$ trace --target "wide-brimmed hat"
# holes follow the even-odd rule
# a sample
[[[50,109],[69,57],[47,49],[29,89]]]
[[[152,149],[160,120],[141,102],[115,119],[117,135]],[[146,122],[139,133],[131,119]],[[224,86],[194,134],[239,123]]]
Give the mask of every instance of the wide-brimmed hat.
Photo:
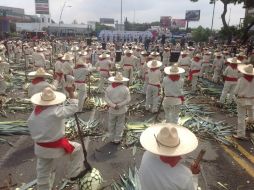
[[[253,66],[252,64],[244,65],[246,64],[241,64],[239,65],[238,66],[238,70],[242,73],[248,75],[252,75],[253,76],[254,75],[254,71]]]
[[[228,62],[232,64],[241,64],[241,61],[236,58],[238,57],[234,57],[232,58],[228,58],[227,61]]]
[[[133,54],[133,51],[129,49],[126,49],[124,52],[124,54]]]
[[[58,59],[63,57],[63,54],[59,53],[58,55],[57,53],[57,57]]]
[[[207,50],[203,52],[205,53],[203,54],[207,55],[211,55],[212,53],[209,51]]]
[[[66,97],[63,93],[59,92],[57,92],[53,90],[49,87],[46,87],[42,92],[34,94],[31,98],[31,102],[36,105],[47,106],[55,105],[63,103],[66,99]]]
[[[157,52],[151,52],[150,55],[154,56],[158,56],[160,54]]]
[[[2,44],[0,44],[0,50],[6,49],[4,48],[6,47]]]
[[[189,52],[185,50],[181,52],[181,55],[188,55],[189,53]]]
[[[157,60],[152,60],[147,63],[147,67],[152,68],[159,68],[162,64],[162,62]]]
[[[220,52],[218,52],[214,54],[216,57],[222,57],[222,53]]]
[[[191,46],[190,46],[188,47],[187,48],[187,49],[192,51],[196,49],[195,48]]]
[[[48,77],[52,76],[52,75],[48,73],[42,68],[39,68],[35,71],[31,71],[33,72],[28,73],[28,76],[33,77]]]
[[[62,60],[69,61],[75,58],[74,57],[74,56],[68,53],[65,53],[63,57],[62,56]]]
[[[78,53],[78,54],[82,56],[87,56],[88,55],[87,51],[83,50]]]
[[[99,55],[99,58],[103,59],[111,57],[110,56],[110,55],[104,52],[103,54]]]
[[[141,53],[139,54],[144,55],[148,55],[150,54],[146,51],[141,51]]]
[[[184,127],[179,126],[175,124],[167,123],[163,124],[160,124],[149,127],[141,134],[140,139],[141,145],[148,151],[153,153],[157,155],[172,157],[183,155],[184,155],[191,152],[197,148],[198,144],[198,140],[194,133],[193,133],[188,129]]]
[[[201,54],[197,53],[199,54],[197,54],[192,57],[201,58],[202,57]]]
[[[129,81],[129,79],[125,77],[122,76],[122,73],[119,72],[115,75],[117,76],[110,77],[107,79],[111,82],[117,82],[122,83],[120,82],[125,82]]]
[[[186,71],[182,68],[177,66],[179,65],[178,64],[174,64],[174,65],[167,67],[164,68],[164,72],[168,75],[174,75],[183,73]]]
[[[247,56],[243,53],[245,52],[240,52],[240,53],[235,55],[238,57],[239,56],[245,57]]]
[[[77,46],[73,46],[71,49],[71,51],[77,52],[79,49],[79,47]]]
[[[164,50],[168,50],[169,52],[170,48],[169,47],[165,47]]]
[[[39,47],[35,47],[34,49],[39,52],[43,52],[44,50],[44,48]]]

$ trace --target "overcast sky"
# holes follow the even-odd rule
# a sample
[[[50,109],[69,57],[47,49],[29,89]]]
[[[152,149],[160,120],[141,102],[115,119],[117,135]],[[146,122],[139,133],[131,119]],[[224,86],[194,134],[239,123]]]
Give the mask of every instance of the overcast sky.
[[[123,17],[127,17],[129,21],[142,22],[146,22],[159,21],[160,16],[171,16],[178,19],[184,19],[186,10],[201,10],[201,18],[199,22],[191,22],[190,27],[202,25],[204,27],[210,27],[211,25],[213,5],[209,4],[209,0],[201,0],[197,3],[193,3],[188,0],[123,0]],[[71,23],[75,18],[78,22],[99,21],[99,18],[113,18],[120,21],[120,0],[67,0],[67,5],[73,6],[69,8],[66,6],[63,12],[62,19],[65,23]],[[26,14],[35,14],[35,5],[34,0],[0,0],[0,6],[7,6],[24,8]],[[244,12],[243,5],[232,5],[229,6],[227,17],[227,22],[229,19],[229,13],[231,8],[231,14],[230,25],[239,25],[240,19],[244,17]],[[50,13],[54,21],[58,22],[63,5],[66,0],[49,0],[50,4]],[[220,1],[216,5],[214,25],[216,29],[220,28],[222,24],[220,16],[224,7]]]

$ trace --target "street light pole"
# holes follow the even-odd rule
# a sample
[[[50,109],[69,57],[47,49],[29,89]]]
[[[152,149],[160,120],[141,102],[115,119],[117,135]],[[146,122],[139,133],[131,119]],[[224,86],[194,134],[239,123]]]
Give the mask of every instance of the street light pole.
[[[212,21],[211,28],[211,32],[213,30],[214,20],[215,8],[216,4],[216,0],[214,0],[213,12]]]
[[[65,1],[61,10],[59,21],[59,31],[58,36],[60,36],[60,27],[62,15],[64,8],[66,4],[66,1]]]

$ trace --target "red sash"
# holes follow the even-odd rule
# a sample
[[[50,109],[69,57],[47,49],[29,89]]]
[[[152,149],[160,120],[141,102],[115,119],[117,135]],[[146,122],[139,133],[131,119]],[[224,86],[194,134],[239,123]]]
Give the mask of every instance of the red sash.
[[[45,148],[63,148],[67,154],[69,154],[73,152],[75,148],[73,145],[71,145],[66,137],[64,137],[58,140],[53,142],[49,142],[41,143],[37,142],[36,144]]]
[[[133,67],[133,65],[131,64],[124,64],[123,66]]]
[[[86,81],[76,80],[75,83],[86,83]]]
[[[74,68],[74,69],[85,68],[87,67],[84,65],[76,65]]]
[[[34,114],[37,115],[38,115],[43,111],[49,107],[50,106],[42,106],[36,105],[38,106],[35,106],[34,110]]]
[[[161,84],[154,84],[148,83],[148,85],[151,85],[157,87],[159,90],[161,86],[159,85]],[[158,96],[160,96],[160,89],[158,92]]]
[[[188,80],[190,80],[191,81],[193,77],[193,74],[199,73],[201,71],[199,70],[191,70],[189,73]]]
[[[61,80],[63,76],[63,73],[55,72],[55,76],[58,76]]]
[[[237,82],[238,79],[236,78],[224,76],[224,80],[226,81]]]
[[[107,72],[109,76],[109,70],[107,69],[100,69],[100,71]]]

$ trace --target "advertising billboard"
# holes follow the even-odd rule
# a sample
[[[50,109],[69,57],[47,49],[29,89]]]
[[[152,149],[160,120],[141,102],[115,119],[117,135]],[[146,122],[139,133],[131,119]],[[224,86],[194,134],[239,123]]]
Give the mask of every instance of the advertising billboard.
[[[160,19],[160,26],[165,28],[169,28],[171,25],[171,16],[161,16]]]
[[[35,0],[35,10],[36,14],[44,14],[49,15],[49,4],[48,0]]]
[[[114,19],[112,18],[100,18],[100,23],[103,24],[114,24]]]
[[[171,22],[171,27],[174,28],[185,28],[186,26],[186,20],[184,19],[172,19]]]
[[[188,10],[186,11],[185,20],[190,21],[199,21],[200,19],[200,10]]]

